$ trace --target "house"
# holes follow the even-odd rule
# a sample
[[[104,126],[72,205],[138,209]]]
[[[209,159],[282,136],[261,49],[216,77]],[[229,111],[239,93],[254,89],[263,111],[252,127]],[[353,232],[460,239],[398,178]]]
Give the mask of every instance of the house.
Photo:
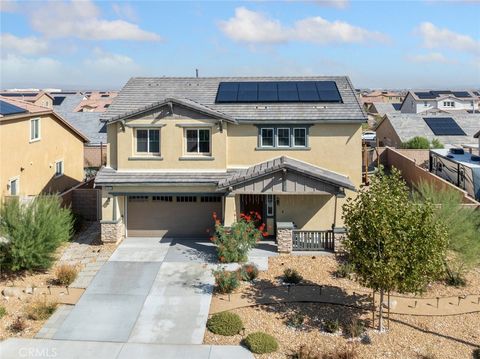
[[[371,128],[375,127],[378,122],[388,113],[398,113],[400,108],[401,103],[372,102],[368,108],[368,123]]]
[[[53,105],[53,97],[48,93],[44,91],[15,91],[11,90],[13,91],[8,91],[0,92],[0,96],[17,99],[35,104],[36,105],[52,109]]]
[[[417,136],[426,138],[430,141],[436,139],[446,146],[460,146],[464,144],[470,144],[474,142],[474,134],[478,131],[480,124],[480,114],[440,114],[436,115],[422,114],[387,113],[375,128],[377,135],[377,139],[380,146],[388,146],[400,148],[404,142],[406,142]]]
[[[77,184],[84,179],[83,164],[83,144],[88,141],[86,137],[50,108],[43,107],[21,100],[16,97],[0,97],[0,200],[7,196],[18,196],[22,198],[33,196],[43,193],[62,192]]]
[[[404,94],[400,92],[394,91],[378,90],[369,92],[365,92],[361,94],[361,101],[363,105],[380,102],[387,103],[401,103],[404,98]]]
[[[332,228],[342,227],[341,206],[361,183],[361,129],[366,117],[348,77],[315,77],[131,78],[105,114],[108,143],[108,164],[97,173],[95,184],[102,189],[102,240],[116,241],[125,236],[204,237],[212,234],[214,211],[227,227],[238,219],[242,212],[256,211],[261,214],[270,235],[276,235],[280,251],[292,250],[292,233],[312,238],[312,242],[332,237]]]
[[[451,113],[458,112],[458,111],[466,113],[479,113],[480,103],[480,91],[469,91],[433,90],[427,91],[415,90],[413,91],[409,91],[402,104],[400,111],[403,113],[421,113],[435,111],[443,111]]]
[[[108,108],[112,102],[115,97],[117,96],[118,92],[112,91],[89,91],[84,94],[84,98],[78,105],[74,110],[74,112],[105,112]]]
[[[106,163],[106,143],[107,141],[106,126],[104,122],[100,121],[101,112],[82,112],[77,111],[83,101],[85,101],[85,94],[77,92],[58,92],[52,94],[54,99],[53,106],[55,112],[59,114],[73,126],[88,137],[89,141],[84,144],[84,166],[88,171],[99,168]]]

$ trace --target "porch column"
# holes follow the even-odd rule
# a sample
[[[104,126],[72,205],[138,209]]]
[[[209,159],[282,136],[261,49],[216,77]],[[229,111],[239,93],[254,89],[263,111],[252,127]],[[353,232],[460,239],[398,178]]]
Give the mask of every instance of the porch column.
[[[223,210],[223,214],[224,226],[229,227],[237,220],[237,211],[239,207],[239,200],[235,194],[229,194],[224,197]]]
[[[102,199],[101,203],[102,207],[102,220],[100,221],[101,229],[101,240],[104,242],[119,242],[123,238],[124,232],[124,225],[119,206],[118,198],[109,194],[107,190],[104,187],[102,190]]]
[[[277,222],[276,226],[277,230],[276,236],[277,240],[277,248],[279,253],[288,254],[292,253],[293,247],[293,234],[294,224],[291,222]]]

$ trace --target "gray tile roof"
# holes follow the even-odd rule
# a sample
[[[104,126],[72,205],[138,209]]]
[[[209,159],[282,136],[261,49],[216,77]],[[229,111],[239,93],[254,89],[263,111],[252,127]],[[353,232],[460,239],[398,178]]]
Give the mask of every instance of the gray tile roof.
[[[326,182],[335,186],[355,190],[355,186],[348,177],[319,167],[284,156],[283,156],[238,171],[230,176],[222,180],[218,183],[219,188],[224,188],[256,178],[284,169],[296,171],[324,182]]]
[[[392,113],[399,112],[397,108],[396,109],[393,103],[374,102],[372,106],[373,106],[376,113],[383,116],[384,115],[387,113]]]
[[[419,136],[425,137],[431,141],[435,138],[445,145],[457,145],[475,143],[474,135],[480,128],[480,114],[464,114],[460,115],[454,114],[438,114],[437,117],[449,117],[453,118],[466,134],[466,136],[436,136],[423,119],[425,117],[435,117],[435,115],[427,114],[390,114],[385,115],[390,122],[402,142],[406,142],[414,137]],[[377,127],[381,126],[382,121]]]
[[[190,100],[214,110],[228,115],[241,122],[294,121],[310,122],[325,121],[353,121],[366,122],[366,115],[358,101],[355,91],[348,77],[344,76],[313,76],[309,77],[240,77],[182,78],[162,77],[142,78],[138,77],[130,79],[101,118],[109,120],[146,106],[163,101],[167,98],[171,97]],[[344,103],[238,103],[234,104],[228,103],[217,104],[215,101],[219,82],[226,81],[335,81]]]

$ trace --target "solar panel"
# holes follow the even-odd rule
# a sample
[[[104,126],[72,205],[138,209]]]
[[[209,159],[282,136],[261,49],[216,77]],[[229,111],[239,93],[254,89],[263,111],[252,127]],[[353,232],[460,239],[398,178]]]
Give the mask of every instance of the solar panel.
[[[473,94],[477,95],[475,96],[480,96],[480,92],[476,91],[473,92]]]
[[[418,98],[423,99],[435,99],[437,96],[429,92],[415,92],[415,94]]]
[[[258,85],[258,101],[261,102],[278,102],[278,90],[277,83],[275,82],[259,82]]]
[[[311,81],[305,82],[298,82],[297,84],[299,99],[301,101],[319,101],[320,99],[316,86],[315,82]]]
[[[63,101],[64,101],[66,97],[64,96],[57,96],[59,97],[54,97],[53,102],[53,106],[57,106],[61,105]]]
[[[455,91],[457,92],[452,92],[454,96],[459,97],[470,98],[471,96],[468,92],[464,91]]]
[[[437,97],[442,94],[452,94],[452,91],[448,90],[433,90],[429,92]]]
[[[299,102],[299,98],[297,85],[296,82],[279,82],[277,83],[278,89],[278,97],[280,102]]]
[[[258,86],[256,82],[241,82],[239,83],[238,92],[238,96],[237,98],[238,102],[253,102],[258,101]]]
[[[219,84],[219,86],[217,94],[216,102],[237,102],[238,90],[238,83],[236,82],[223,82]]]
[[[339,94],[338,91],[334,91],[330,90],[332,91],[321,91],[319,92],[320,98],[322,102],[341,102],[341,99]]]
[[[320,91],[338,91],[335,81],[317,81],[316,84],[317,90]]]
[[[466,134],[462,129],[455,121],[452,117],[432,117],[430,118],[424,118],[424,120],[429,127],[436,136],[465,136]]]
[[[27,112],[27,110],[11,104],[7,102],[0,100],[0,114],[3,115],[9,115],[23,113]]]

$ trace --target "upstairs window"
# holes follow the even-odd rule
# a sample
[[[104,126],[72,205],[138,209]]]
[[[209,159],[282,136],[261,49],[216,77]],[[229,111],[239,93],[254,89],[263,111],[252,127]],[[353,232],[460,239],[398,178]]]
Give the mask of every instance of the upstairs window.
[[[293,131],[293,141],[294,141],[293,145],[296,147],[306,147],[306,128],[294,128]]]
[[[64,165],[63,161],[59,161],[55,162],[55,177],[59,177],[63,175],[64,173]]]
[[[293,148],[297,149],[300,148],[307,148],[308,144],[308,127],[301,127],[293,126],[283,127],[272,128],[259,128],[259,137],[258,144],[259,148],[286,148],[284,149]]]
[[[210,129],[186,129],[186,152],[189,154],[210,154],[211,149],[210,140]]]
[[[40,119],[38,118],[36,119],[31,119],[30,122],[30,141],[35,141],[40,140]]]
[[[277,146],[280,147],[290,147],[290,129],[288,128],[278,128],[277,131]]]
[[[160,154],[160,130],[156,129],[136,129],[136,152],[142,154]]]
[[[261,147],[274,147],[274,129],[272,128],[262,128],[261,131],[261,141],[260,143]]]

